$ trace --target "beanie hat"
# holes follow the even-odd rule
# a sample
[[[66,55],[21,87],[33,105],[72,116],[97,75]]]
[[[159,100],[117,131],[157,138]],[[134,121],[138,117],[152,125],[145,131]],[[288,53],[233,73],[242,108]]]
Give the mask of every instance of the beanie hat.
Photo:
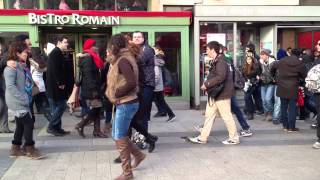
[[[264,54],[269,56],[271,53],[272,52],[268,49],[262,49],[260,52],[260,54]]]
[[[87,50],[94,46],[95,46],[96,42],[96,41],[92,39],[88,39],[84,42],[83,47],[83,51]]]

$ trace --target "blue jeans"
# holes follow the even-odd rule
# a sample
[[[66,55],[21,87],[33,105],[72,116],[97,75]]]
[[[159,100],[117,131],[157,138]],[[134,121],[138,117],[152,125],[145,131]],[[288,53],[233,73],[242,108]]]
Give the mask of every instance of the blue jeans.
[[[48,128],[51,129],[56,130],[60,130],[61,128],[61,119],[64,112],[67,106],[66,104],[66,100],[54,100],[50,98],[48,99],[49,101],[50,109],[51,113],[51,117]]]
[[[296,99],[289,99],[281,98],[281,120],[283,124],[283,128],[287,129],[291,129],[295,128],[296,120]]]
[[[274,97],[274,107],[273,116],[273,120],[280,120],[281,114],[281,109],[280,111],[281,107],[280,109],[281,105],[281,101],[279,96],[278,98],[277,94],[276,96],[277,86],[275,86]]]
[[[247,122],[248,121],[244,118],[243,114],[238,105],[237,100],[235,96],[232,96],[231,101],[231,111],[236,115],[237,119],[243,130],[248,130],[250,127]]]
[[[116,112],[114,121],[112,127],[112,136],[114,140],[118,140],[128,136],[128,132],[131,121],[133,117],[137,111],[139,107],[139,103],[134,103],[130,104],[125,104],[117,105],[116,108],[117,109]]]
[[[274,93],[275,85],[270,84],[268,85],[262,85],[261,88],[261,96],[263,104],[264,112],[267,113],[267,112],[272,113],[273,111],[273,104],[272,99],[273,101]]]

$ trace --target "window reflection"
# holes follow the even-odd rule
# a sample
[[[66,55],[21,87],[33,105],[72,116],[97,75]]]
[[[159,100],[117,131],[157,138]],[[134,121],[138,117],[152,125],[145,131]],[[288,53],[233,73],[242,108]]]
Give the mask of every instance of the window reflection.
[[[165,55],[165,66],[162,68],[163,72],[164,88],[164,92],[166,96],[181,96],[182,94],[182,79],[181,58],[181,36],[180,32],[156,32],[155,35],[156,41],[156,45],[161,47]]]
[[[38,9],[39,5],[39,0],[11,0],[7,1],[8,3],[6,7],[9,9]]]
[[[0,32],[0,57],[8,51],[8,49],[9,45],[13,42],[16,36],[19,35],[23,34],[28,35],[28,33],[26,32]]]
[[[66,10],[78,10],[79,8],[79,0],[45,0],[45,9],[49,9]]]
[[[147,11],[147,0],[83,0],[83,8],[86,10],[102,10],[121,11]]]

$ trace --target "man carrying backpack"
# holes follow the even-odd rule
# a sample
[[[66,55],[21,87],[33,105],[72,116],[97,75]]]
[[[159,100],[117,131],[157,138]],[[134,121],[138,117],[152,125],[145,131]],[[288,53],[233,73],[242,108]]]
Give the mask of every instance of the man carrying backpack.
[[[317,136],[318,140],[313,144],[313,148],[318,149],[320,149],[320,125],[319,127],[320,121],[320,64],[316,65],[308,72],[308,74],[306,80],[306,86],[310,91],[314,93],[315,100],[316,104],[317,112]],[[317,52],[320,52],[320,41],[319,39],[315,47]]]

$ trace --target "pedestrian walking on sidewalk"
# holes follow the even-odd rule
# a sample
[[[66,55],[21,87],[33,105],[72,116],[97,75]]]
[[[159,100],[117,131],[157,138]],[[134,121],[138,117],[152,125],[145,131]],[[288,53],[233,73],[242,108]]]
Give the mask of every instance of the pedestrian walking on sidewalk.
[[[67,106],[66,103],[68,97],[68,93],[66,89],[66,85],[67,81],[66,72],[63,53],[62,51],[67,50],[68,44],[68,38],[64,36],[56,36],[56,46],[49,55],[47,65],[47,77],[46,81],[47,93],[51,111],[51,118],[47,130],[47,132],[55,136],[63,136],[70,133],[69,131],[65,131],[62,127],[62,122],[61,118]]]
[[[130,139],[129,140],[128,133],[130,123],[134,115],[138,111],[139,105],[138,96],[137,94],[139,90],[139,72],[136,57],[140,53],[135,54],[132,49],[128,47],[128,42],[124,35],[120,34],[117,34],[111,37],[108,47],[110,47],[110,53],[112,58],[107,80],[107,89],[106,94],[109,99],[116,107],[116,111],[112,126],[112,136],[115,141],[118,150],[120,154],[123,172],[116,180],[128,180],[133,178],[132,168],[136,168],[145,158],[146,155],[142,153]],[[131,153],[134,158],[133,164],[131,164]]]
[[[31,74],[29,69],[26,64],[26,62],[28,55],[28,48],[26,44],[22,42],[14,42],[10,47],[9,51],[8,60],[13,60],[17,62],[15,68],[7,66],[4,71],[5,82],[6,86],[6,96],[8,108],[15,111],[16,130],[15,131],[10,152],[10,157],[17,157],[25,155],[33,159],[39,159],[43,157],[40,153],[35,147],[35,143],[33,137],[34,121],[32,118],[30,107],[29,105],[32,100],[32,91],[33,83]],[[26,151],[25,153],[21,151],[22,137],[24,137],[25,142],[24,144]]]
[[[103,62],[98,53],[98,49],[96,45],[96,41],[92,39],[87,39],[83,45],[83,53],[79,53],[77,56],[79,57],[79,72],[78,79],[76,83],[76,86],[81,88],[82,97],[82,101],[86,104],[89,109],[88,114],[82,117],[82,119],[75,127],[78,132],[80,136],[85,137],[84,132],[84,127],[90,122],[94,122],[94,126],[93,135],[95,137],[106,138],[107,136],[101,132],[100,125],[100,113],[102,106],[102,94],[100,90],[102,84],[101,79],[101,73],[100,73],[104,66]]]
[[[164,89],[163,74],[162,69],[165,64],[165,60],[164,59],[165,55],[163,51],[160,46],[156,46],[154,47],[155,53],[155,59],[154,57],[155,65],[155,69],[154,67],[155,73],[155,82],[154,97],[154,101],[158,103],[155,104],[158,104],[158,109],[163,109],[166,115],[168,114],[168,117],[167,122],[173,122],[176,117],[172,110],[167,103],[164,98]]]
[[[235,123],[234,119],[231,112],[231,98],[234,93],[234,87],[232,74],[223,54],[220,53],[220,47],[219,43],[215,41],[212,41],[207,44],[207,53],[210,59],[211,58],[209,74],[207,79],[201,87],[202,90],[207,92],[208,96],[208,100],[206,108],[204,125],[199,136],[195,137],[189,137],[188,140],[193,143],[202,144],[207,143],[208,138],[210,134],[212,127],[218,113],[220,114],[226,126],[229,133],[229,138],[222,143],[225,144],[239,144],[240,142]]]

